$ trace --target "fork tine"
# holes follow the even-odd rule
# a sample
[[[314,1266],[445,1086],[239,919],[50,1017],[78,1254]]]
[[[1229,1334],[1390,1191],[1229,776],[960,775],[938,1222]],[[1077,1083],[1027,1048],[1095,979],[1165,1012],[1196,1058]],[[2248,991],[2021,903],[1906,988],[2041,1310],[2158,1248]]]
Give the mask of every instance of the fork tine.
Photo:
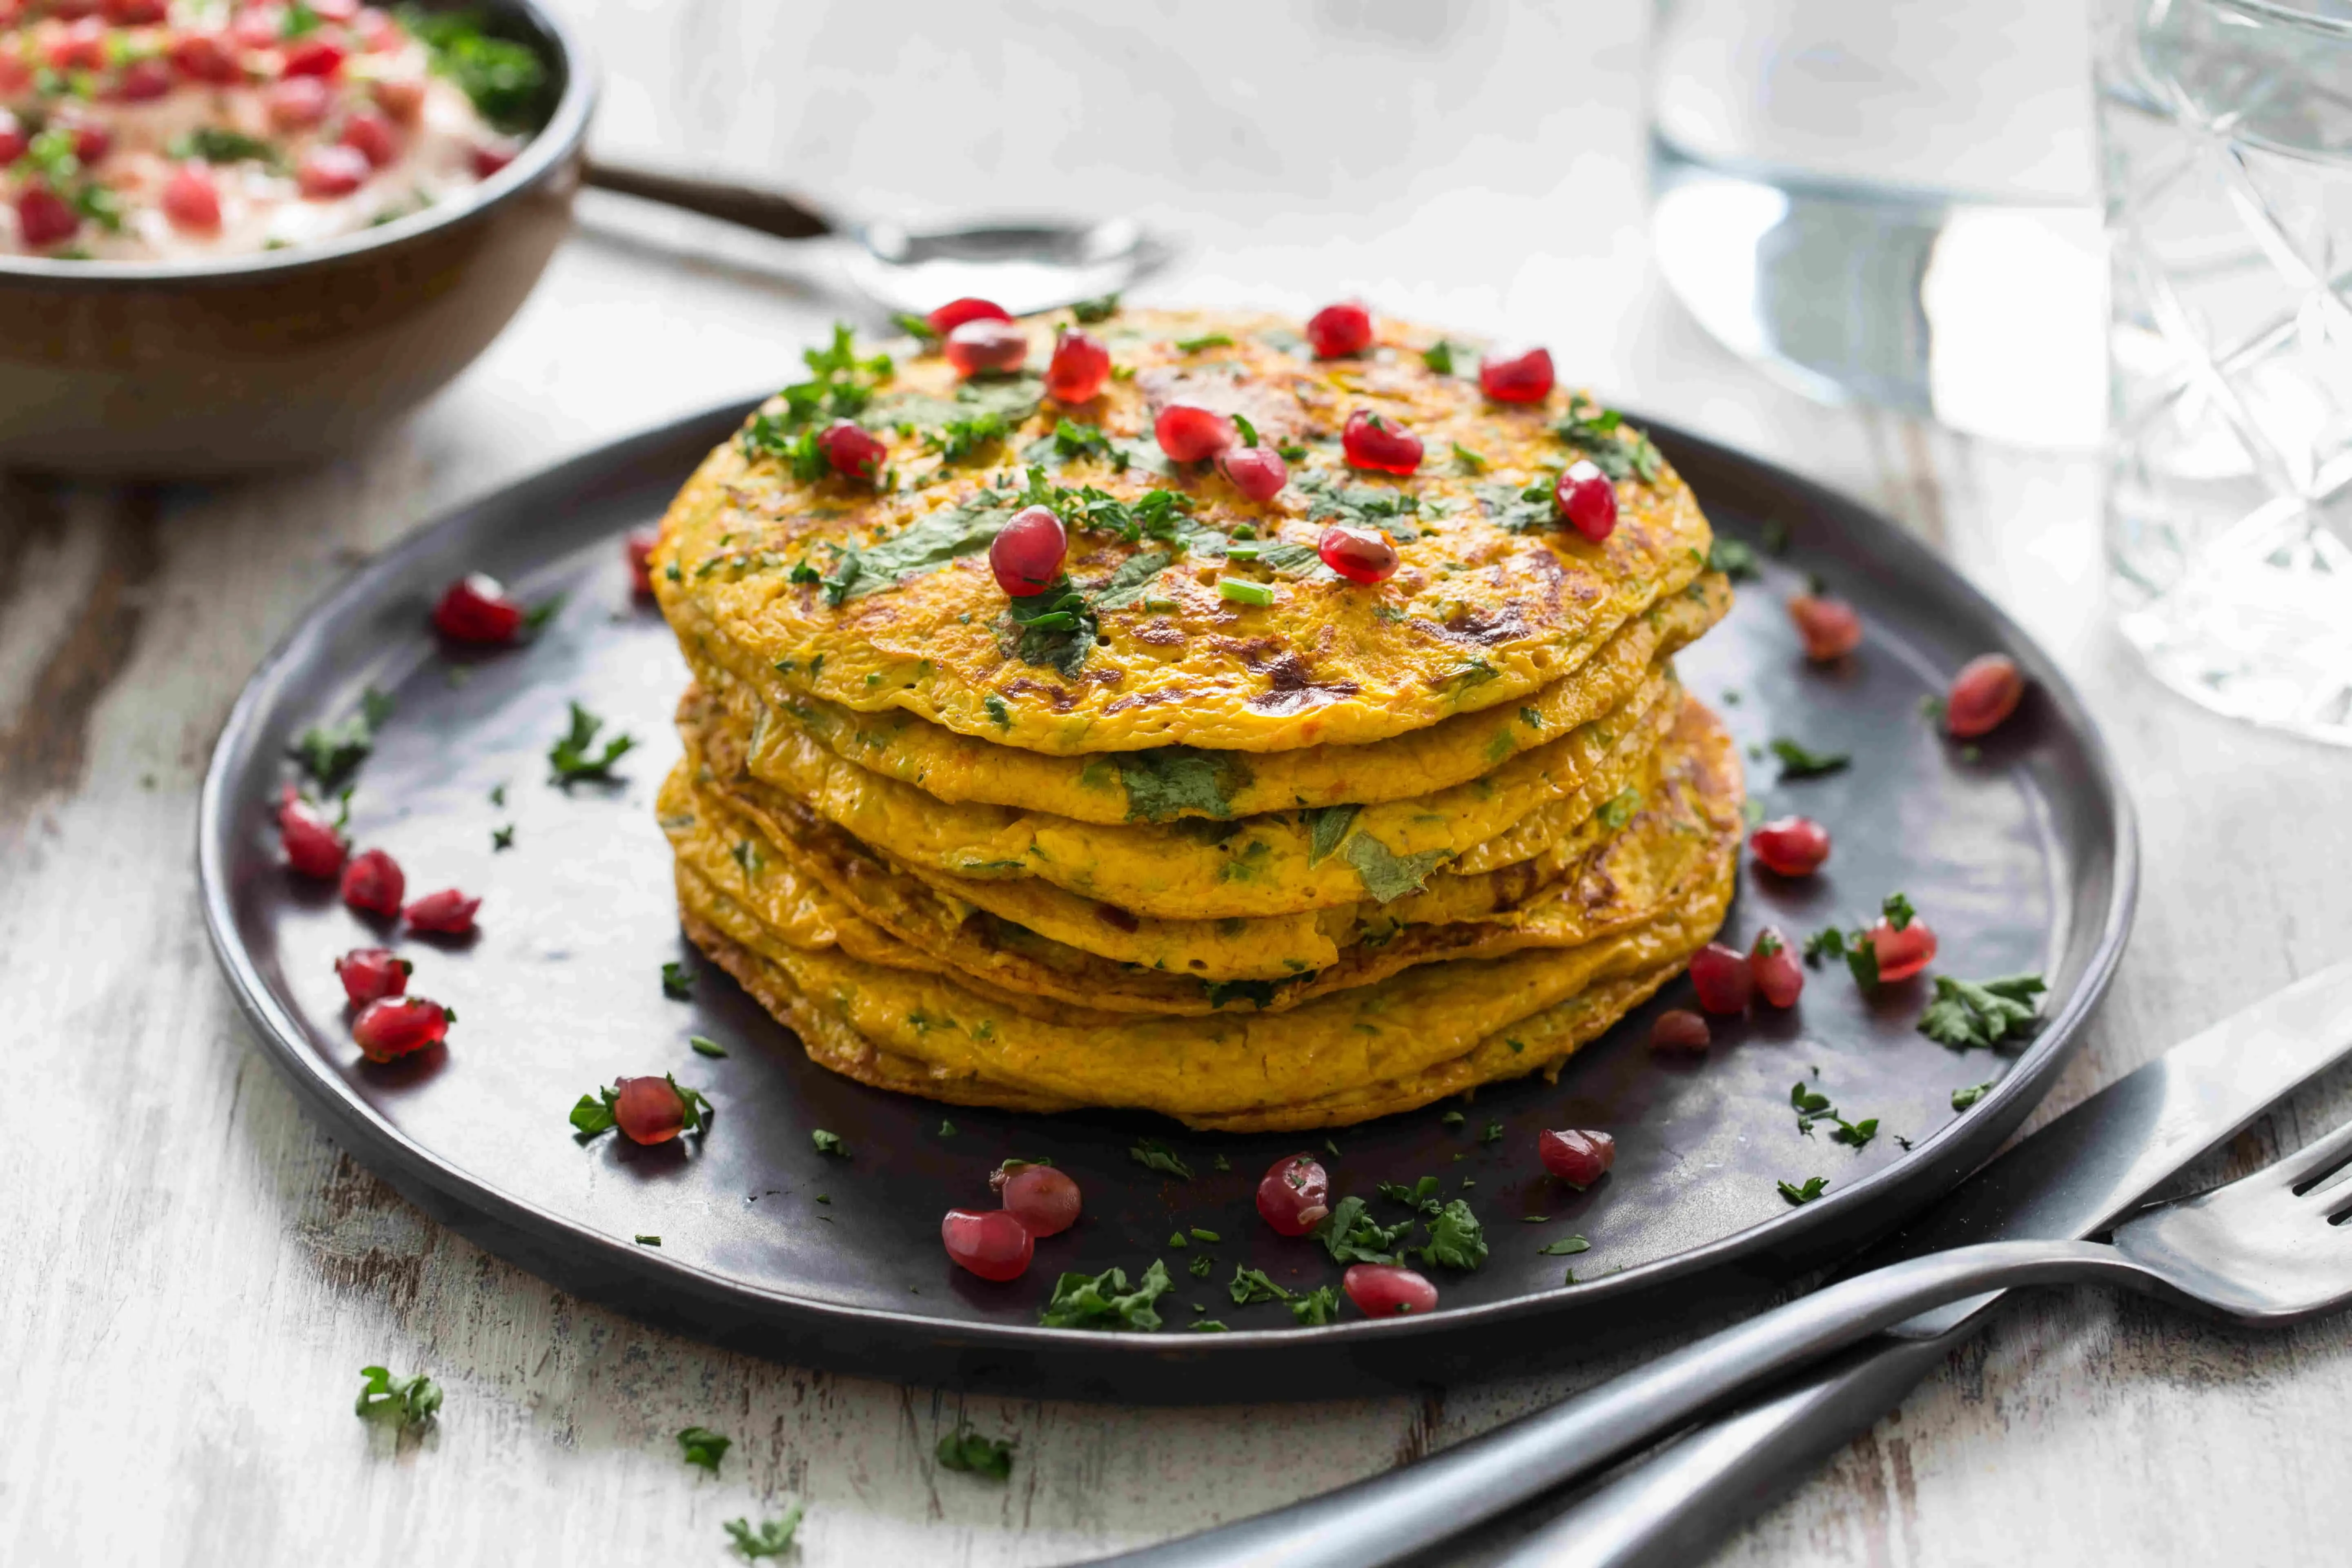
[[[2352,1122],[2348,1122],[2273,1165],[2271,1174],[2299,1191],[2315,1184],[2352,1159]]]

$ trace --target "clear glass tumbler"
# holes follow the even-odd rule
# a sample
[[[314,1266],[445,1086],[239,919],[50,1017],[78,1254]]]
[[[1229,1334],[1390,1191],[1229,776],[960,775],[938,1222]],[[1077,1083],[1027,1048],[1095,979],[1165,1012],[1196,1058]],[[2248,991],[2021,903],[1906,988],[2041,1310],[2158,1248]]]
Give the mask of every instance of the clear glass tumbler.
[[[2352,6],[2336,0],[2102,0],[2096,19],[2095,66],[2111,272],[2108,552],[2123,629],[2163,681],[2209,708],[2246,720],[2352,744]]]

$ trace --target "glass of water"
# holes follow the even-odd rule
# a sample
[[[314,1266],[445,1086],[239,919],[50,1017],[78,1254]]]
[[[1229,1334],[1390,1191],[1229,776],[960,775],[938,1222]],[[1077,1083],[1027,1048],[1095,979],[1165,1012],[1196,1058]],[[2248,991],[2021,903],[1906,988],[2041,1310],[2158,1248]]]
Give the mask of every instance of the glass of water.
[[[2352,6],[2336,0],[2100,0],[2095,53],[2112,278],[2108,552],[2125,632],[2167,684],[2219,712],[2352,744]]]

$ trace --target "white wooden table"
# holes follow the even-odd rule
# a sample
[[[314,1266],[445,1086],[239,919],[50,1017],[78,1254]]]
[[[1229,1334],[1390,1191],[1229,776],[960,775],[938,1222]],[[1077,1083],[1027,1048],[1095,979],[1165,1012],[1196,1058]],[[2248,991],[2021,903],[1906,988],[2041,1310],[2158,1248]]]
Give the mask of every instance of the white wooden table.
[[[535,299],[485,359],[403,429],[333,467],[226,489],[125,493],[0,480],[0,1008],[11,1159],[0,1192],[0,1562],[107,1563],[720,1563],[723,1519],[807,1505],[799,1560],[821,1563],[1054,1563],[1182,1531],[1409,1461],[1609,1371],[1339,1405],[1170,1411],[1024,1402],[846,1379],[719,1352],[572,1300],[434,1226],[319,1133],[250,1044],[203,940],[190,874],[194,795],[211,741],[245,675],[309,601],[364,557],[447,507],[564,455],[723,396],[772,388],[834,310],[827,260],[595,202]],[[2352,757],[2211,721],[2156,689],[2107,632],[2099,605],[2094,463],[1986,447],[1890,416],[1819,409],[1717,349],[1653,282],[1640,222],[1639,6],[1531,11],[1334,0],[1308,20],[1251,5],[1124,18],[1107,7],[814,10],[758,0],[573,0],[614,71],[603,143],[766,174],[865,210],[1040,207],[1134,212],[1192,240],[1164,297],[1310,307],[1349,289],[1436,323],[1549,342],[1570,376],[1842,486],[1935,539],[2059,653],[2105,725],[2141,806],[2147,875],[2135,943],[2055,1110],[2217,1016],[2343,954],[2352,930]],[[2342,1561],[2352,1529],[2342,1458],[2352,1415],[2352,1325],[2255,1338],[2099,1294],[2024,1300],[1874,1433],[1724,1551],[1725,1563],[1925,1564]],[[359,1366],[428,1369],[448,1390],[436,1429],[403,1441],[350,1414]],[[931,1446],[961,1416],[1020,1441],[1009,1486],[937,1470]],[[2243,1140],[2236,1165],[2299,1143],[2352,1100],[2344,1073]],[[670,1434],[698,1422],[736,1437],[719,1480],[682,1467]],[[1346,105],[1317,116],[1285,100],[1323,87]]]

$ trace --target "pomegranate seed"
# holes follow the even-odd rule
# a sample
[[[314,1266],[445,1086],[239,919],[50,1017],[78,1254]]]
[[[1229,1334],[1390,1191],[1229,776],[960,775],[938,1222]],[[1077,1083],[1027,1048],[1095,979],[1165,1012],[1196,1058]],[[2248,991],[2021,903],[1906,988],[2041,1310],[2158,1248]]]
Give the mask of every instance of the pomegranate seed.
[[[395,861],[381,848],[371,848],[352,858],[342,872],[340,895],[349,907],[389,918],[400,913],[405,878]]]
[[[1034,1237],[1030,1230],[1009,1210],[976,1212],[951,1208],[943,1218],[940,1234],[946,1250],[952,1262],[981,1278],[1000,1282],[1016,1279],[1026,1270],[1034,1254]]]
[[[221,205],[216,184],[208,167],[196,162],[180,164],[166,184],[161,197],[162,209],[175,227],[198,232],[211,232],[221,227]]]
[[[421,114],[426,86],[421,77],[377,77],[370,82],[370,91],[377,106],[394,121],[406,124],[414,124]]]
[[[487,180],[510,164],[519,152],[519,146],[510,142],[478,144],[469,154],[472,171],[478,178]]]
[[[167,95],[174,85],[173,68],[161,58],[131,61],[122,68],[115,85],[115,96],[122,101],[134,102],[151,101]]]
[[[476,929],[475,915],[481,902],[479,898],[468,898],[457,889],[447,889],[428,895],[407,905],[403,913],[407,923],[414,931],[455,935],[468,934]]]
[[[1171,459],[1181,462],[1193,462],[1212,458],[1234,446],[1239,439],[1237,428],[1229,417],[1198,405],[1180,403],[1168,405],[1156,416],[1154,430],[1157,442]]]
[[[367,1004],[352,1024],[354,1039],[370,1060],[385,1063],[445,1040],[449,1022],[449,1011],[437,1003],[421,997],[387,996]]]
[[[1852,605],[1842,600],[1808,594],[1789,600],[1787,610],[1803,642],[1806,658],[1817,663],[1832,661],[1852,652],[1862,641],[1862,622]]]
[[[1434,1310],[1439,1297],[1435,1286],[1416,1271],[1401,1266],[1358,1264],[1348,1268],[1341,1282],[1348,1296],[1367,1317],[1382,1318],[1426,1312]]]
[[[650,597],[653,593],[651,572],[651,555],[659,544],[660,533],[657,528],[644,528],[631,531],[624,542],[625,557],[630,574],[633,593],[638,597]]]
[[[396,996],[404,993],[414,965],[383,947],[353,949],[335,961],[334,969],[352,1003],[362,1005],[387,996]]]
[[[1650,1047],[1656,1050],[1686,1051],[1706,1049],[1711,1043],[1711,1032],[1704,1017],[1698,1013],[1685,1009],[1673,1009],[1661,1014],[1654,1023],[1649,1041]]]
[[[1002,1195],[1003,1206],[1034,1237],[1057,1235],[1076,1223],[1082,1207],[1080,1188],[1071,1177],[1047,1165],[1015,1161],[1008,1163],[992,1176],[992,1184]]]
[[[339,145],[320,145],[306,150],[297,164],[297,182],[304,198],[321,201],[346,195],[359,189],[373,171],[367,156],[352,147]]]
[[[614,1123],[622,1134],[639,1145],[652,1145],[674,1140],[688,1123],[688,1107],[684,1099],[667,1077],[619,1078],[613,1110]]]
[[[1349,301],[1328,306],[1315,313],[1306,323],[1306,335],[1317,358],[1328,359],[1357,354],[1370,345],[1372,338],[1372,323],[1368,309],[1360,302]]]
[[[56,36],[47,47],[47,61],[52,68],[60,71],[102,69],[106,64],[106,26],[98,17],[86,17],[73,23]]]
[[[1027,598],[1044,592],[1059,580],[1066,552],[1066,538],[1062,523],[1048,508],[1041,505],[1024,508],[1003,525],[992,543],[989,554],[991,568],[1001,588],[1012,598]]]
[[[1606,542],[1613,532],[1619,512],[1613,484],[1589,460],[1578,460],[1564,470],[1555,484],[1555,498],[1560,514],[1583,536],[1595,544]]]
[[[297,77],[272,83],[265,96],[265,108],[271,124],[280,131],[297,131],[315,126],[324,120],[331,104],[332,91],[326,82],[315,77]]]
[[[845,420],[837,422],[819,436],[819,444],[835,473],[871,483],[877,482],[889,451],[886,443],[856,424]]]
[[[102,9],[107,19],[118,26],[140,26],[158,24],[166,20],[168,10],[166,0],[105,0]]]
[[[1732,1015],[1744,1012],[1749,1003],[1753,989],[1753,974],[1747,957],[1736,950],[1719,942],[1711,942],[1692,959],[1689,967],[1700,1008],[1707,1014]]]
[[[332,78],[341,70],[346,53],[341,45],[331,38],[314,34],[289,43],[284,50],[281,75],[287,79],[310,77]]]
[[[1057,339],[1045,375],[1045,389],[1055,400],[1066,405],[1085,403],[1098,395],[1109,377],[1111,363],[1108,347],[1084,331],[1073,330],[1063,332]]]
[[[1024,363],[1029,351],[1028,336],[1018,325],[1007,320],[982,318],[965,322],[948,332],[943,350],[944,355],[961,375],[1015,371]]]
[[[1538,1134],[1538,1155],[1547,1172],[1580,1189],[1588,1187],[1612,1167],[1616,1151],[1613,1136],[1606,1131],[1575,1130],[1544,1131]]]
[[[1230,447],[1219,455],[1217,464],[1220,472],[1249,500],[1262,502],[1273,499],[1287,482],[1287,464],[1274,448],[1263,446]]]
[[[1767,926],[1759,932],[1748,961],[1757,991],[1771,1007],[1785,1009],[1796,1005],[1805,984],[1803,968],[1777,929]]]
[[[1482,388],[1487,397],[1503,403],[1531,403],[1543,401],[1554,388],[1556,377],[1552,360],[1547,349],[1533,348],[1513,357],[1483,359],[1479,373]]]
[[[113,133],[105,127],[89,124],[78,124],[70,127],[73,136],[76,160],[86,169],[92,167],[106,157],[113,143]]]
[[[513,642],[526,619],[524,606],[508,595],[500,582],[483,574],[472,574],[451,584],[432,611],[432,624],[442,636],[460,644],[499,646]]]
[[[12,163],[24,155],[30,142],[17,117],[4,108],[0,108],[0,167]]]
[[[357,110],[346,118],[340,138],[341,142],[360,152],[373,168],[382,168],[395,161],[400,154],[400,142],[398,134],[386,116],[369,110]]]
[[[1314,1156],[1304,1152],[1276,1161],[1262,1179],[1255,1194],[1256,1207],[1268,1225],[1280,1234],[1291,1237],[1304,1236],[1314,1229],[1328,1213],[1328,1175]]]
[[[181,75],[192,80],[220,84],[235,82],[243,75],[230,45],[220,35],[212,33],[188,33],[174,39],[168,54],[173,66]]]
[[[952,300],[930,312],[926,320],[933,332],[944,339],[958,327],[975,320],[1013,321],[1011,314],[993,301],[972,297],[966,297]]]
[[[29,184],[16,196],[16,212],[21,242],[29,249],[45,248],[70,238],[79,231],[80,218],[72,206],[59,195],[42,184]]]
[[[1350,414],[1342,429],[1343,459],[1353,468],[1398,475],[1409,475],[1418,470],[1424,449],[1420,439],[1390,417],[1360,409]]]
[[[2015,663],[2005,655],[1987,654],[1969,662],[1955,676],[1946,700],[1945,723],[1948,733],[1956,738],[1971,739],[1984,735],[2003,722],[2018,707],[2024,690],[2023,677]]]
[[[338,877],[350,849],[348,844],[332,823],[289,784],[284,788],[278,815],[281,847],[290,868],[302,875],[323,879]]]
[[[238,42],[251,48],[268,48],[279,42],[283,35],[285,14],[282,8],[273,5],[255,5],[242,10],[232,24],[232,30]]]
[[[1759,861],[1774,873],[1791,878],[1810,876],[1826,860],[1831,853],[1831,837],[1822,825],[1803,816],[1787,816],[1762,823],[1749,837],[1749,846]]]
[[[1327,529],[1318,541],[1318,552],[1323,562],[1343,579],[1367,585],[1385,581],[1396,572],[1400,555],[1385,531],[1334,524]]]
[[[1863,941],[1872,949],[1877,960],[1879,979],[1884,983],[1900,982],[1919,973],[1936,957],[1938,941],[1926,922],[1915,917],[1899,930],[1885,919],[1864,934]]]

